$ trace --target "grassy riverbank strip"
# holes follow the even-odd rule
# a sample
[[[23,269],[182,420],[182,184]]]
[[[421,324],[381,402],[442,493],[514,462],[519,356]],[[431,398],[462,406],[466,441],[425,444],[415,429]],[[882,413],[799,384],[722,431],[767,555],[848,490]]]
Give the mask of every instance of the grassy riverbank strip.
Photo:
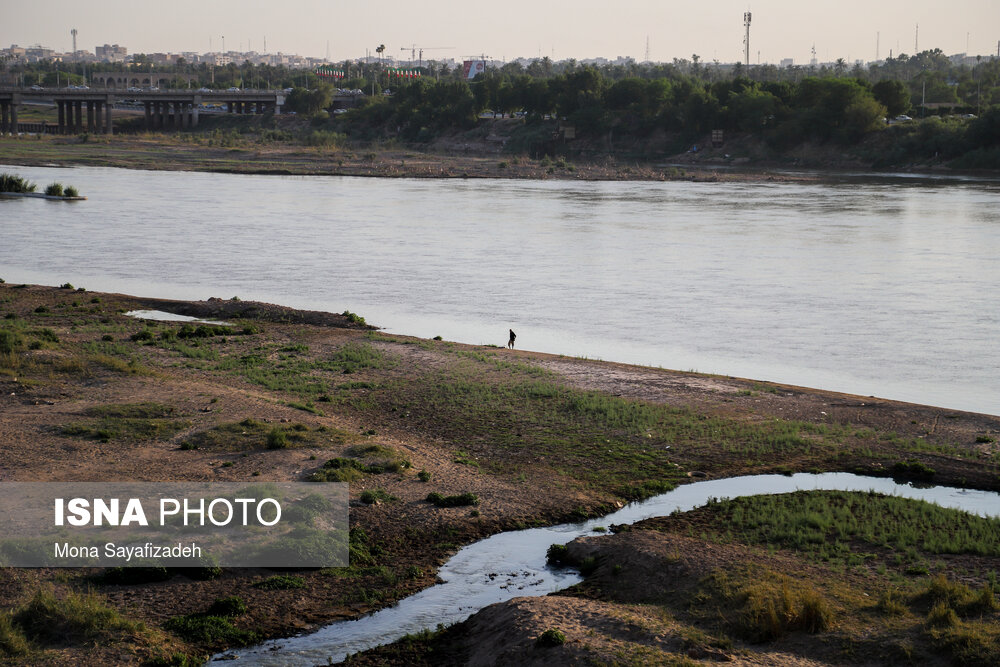
[[[473,149],[410,147],[394,142],[365,145],[307,145],[291,142],[275,142],[238,134],[203,135],[145,133],[132,135],[72,137],[40,135],[36,137],[0,137],[0,164],[54,167],[89,166],[152,170],[189,171],[248,174],[357,176],[399,178],[493,178],[538,180],[723,181],[795,180],[810,181],[818,177],[799,173],[794,175],[755,169],[729,170],[723,161],[701,165],[673,166],[644,160],[605,158],[588,160],[502,155],[484,146]]]
[[[12,663],[73,664],[83,659],[167,665],[263,638],[285,636],[376,610],[433,583],[437,567],[460,546],[500,531],[591,516],[692,480],[755,473],[846,471],[982,489],[1000,490],[1000,418],[737,378],[689,373],[380,333],[347,309],[341,314],[306,312],[232,298],[184,302],[87,291],[66,283],[60,288],[2,283],[0,287],[0,480],[172,481],[347,481],[351,488],[351,567],[290,573],[250,570],[178,572],[156,570],[3,570],[0,577],[0,655]],[[23,621],[37,596],[55,616],[79,619],[79,605],[109,610],[98,628],[81,629],[70,619],[56,637]],[[765,531],[733,538],[749,548],[793,553],[813,564],[814,555]],[[951,576],[952,561],[926,552],[921,542],[903,564],[927,570],[911,577]],[[125,313],[149,308],[227,322],[223,325],[139,320]],[[895,567],[891,559],[855,561],[832,550],[850,574],[857,567]],[[705,550],[720,540],[686,524],[679,532]],[[741,516],[781,515],[772,507],[747,506]],[[719,567],[738,563],[740,554],[727,552]],[[818,530],[833,520],[815,509]],[[930,517],[935,527],[951,519]],[[610,606],[605,616],[626,613]]]

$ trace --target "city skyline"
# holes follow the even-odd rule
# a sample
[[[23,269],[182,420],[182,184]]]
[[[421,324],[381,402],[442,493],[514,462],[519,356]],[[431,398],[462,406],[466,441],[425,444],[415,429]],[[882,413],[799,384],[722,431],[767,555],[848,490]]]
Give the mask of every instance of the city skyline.
[[[548,56],[554,60],[630,57],[643,62],[648,48],[650,60],[665,62],[698,54],[702,61],[743,61],[743,12],[752,12],[750,62],[775,63],[790,57],[797,64],[808,64],[814,44],[817,61],[867,61],[939,47],[945,54],[995,55],[1000,34],[1000,4],[989,0],[956,0],[945,7],[933,0],[889,0],[879,3],[845,0],[834,9],[784,0],[716,0],[710,12],[689,3],[624,0],[611,6],[591,0],[540,5],[518,0],[492,5],[443,0],[420,4],[390,0],[366,8],[352,3],[290,0],[280,5],[222,0],[206,3],[181,0],[153,9],[117,0],[81,5],[63,0],[49,0],[43,13],[19,3],[4,9],[5,19],[0,26],[0,47],[42,45],[63,53],[72,51],[71,29],[78,29],[77,49],[93,52],[96,45],[116,43],[128,48],[128,53],[180,52],[284,52],[336,61],[361,57],[384,43],[387,56],[408,61],[411,48],[425,48],[424,58],[464,60],[479,53],[497,61]]]

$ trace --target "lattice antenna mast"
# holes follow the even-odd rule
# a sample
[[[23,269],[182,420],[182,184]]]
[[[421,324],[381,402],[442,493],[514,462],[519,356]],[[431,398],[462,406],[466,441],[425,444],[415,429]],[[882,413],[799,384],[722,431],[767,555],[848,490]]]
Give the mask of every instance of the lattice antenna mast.
[[[751,12],[748,11],[744,13],[745,36],[744,40],[745,52],[745,64],[747,68],[749,68],[750,60],[750,38]]]

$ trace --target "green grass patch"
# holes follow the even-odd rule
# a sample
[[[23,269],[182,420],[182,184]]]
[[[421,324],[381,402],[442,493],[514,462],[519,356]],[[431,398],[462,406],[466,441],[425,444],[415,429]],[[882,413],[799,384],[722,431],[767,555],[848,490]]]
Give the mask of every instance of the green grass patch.
[[[345,344],[335,352],[324,366],[326,370],[339,370],[343,373],[353,373],[366,368],[382,368],[386,363],[385,355],[379,350],[368,343],[351,342]]]
[[[381,489],[370,489],[362,492],[359,499],[364,503],[369,505],[374,504],[397,501],[398,498]]]
[[[346,451],[347,457],[337,457],[327,460],[321,469],[317,471],[310,477],[310,481],[321,482],[347,482],[356,481],[366,474],[399,473],[411,467],[411,463],[393,449],[379,444],[355,445]]]
[[[966,554],[995,557],[1000,555],[1000,519],[982,517],[916,500],[881,495],[873,492],[800,491],[790,494],[756,496],[713,502],[703,507],[669,519],[677,527],[688,525],[702,530],[710,529],[723,539],[773,546],[793,550],[816,560],[845,564],[856,564],[879,555],[897,554],[901,564],[913,561],[919,554]]]
[[[438,507],[448,507],[471,506],[478,505],[480,501],[475,494],[467,492],[462,494],[445,496],[437,492],[433,492],[427,495],[426,500]]]
[[[180,636],[188,641],[213,645],[242,646],[258,642],[261,638],[258,632],[240,629],[233,625],[230,618],[247,614],[247,606],[239,597],[233,596],[215,600],[205,612],[174,617],[168,620],[164,625],[166,629]]]
[[[102,598],[94,594],[69,592],[59,598],[52,590],[39,590],[30,601],[16,610],[10,619],[28,639],[42,645],[74,646],[95,643],[112,643],[126,640],[145,632],[145,626],[141,623],[128,620],[117,611],[108,606]]]
[[[179,419],[173,407],[157,403],[146,402],[131,404],[117,404],[91,407],[84,410],[83,414],[90,419],[65,425],[59,430],[65,435],[107,442],[113,440],[139,441],[165,439],[190,425],[187,420]]]
[[[16,658],[28,655],[31,651],[31,646],[29,641],[22,628],[13,622],[12,617],[12,612],[0,612],[0,657]]]
[[[629,499],[646,497],[668,489],[683,475],[677,463],[703,468],[722,453],[735,460],[764,463],[781,457],[830,456],[842,435],[840,428],[790,420],[768,419],[754,421],[704,415],[689,409],[645,402],[567,387],[529,371],[495,366],[491,360],[474,358],[482,352],[458,355],[460,361],[447,370],[387,384],[348,404],[376,418],[401,419],[406,428],[464,445],[457,462],[492,467],[493,456],[515,463],[533,464],[542,456],[547,465]]]
[[[773,641],[792,631],[802,631],[815,634],[828,631],[833,627],[835,618],[834,608],[823,593],[808,582],[795,581],[781,574],[762,569],[751,573],[744,571],[733,572],[717,570],[702,582],[702,593],[698,598],[700,604],[715,607],[715,612],[736,634],[749,641],[757,643]]]
[[[238,422],[224,423],[192,435],[181,445],[181,449],[208,449],[222,451],[244,451],[257,449],[310,448],[308,447],[325,448],[345,445],[357,437],[342,430],[326,426],[312,427],[299,423],[272,425],[252,418],[248,418]]]

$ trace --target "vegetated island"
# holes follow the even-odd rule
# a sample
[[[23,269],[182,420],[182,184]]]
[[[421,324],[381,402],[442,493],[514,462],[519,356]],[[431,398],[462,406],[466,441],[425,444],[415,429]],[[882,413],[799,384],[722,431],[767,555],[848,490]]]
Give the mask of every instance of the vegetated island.
[[[988,490],[1000,490],[1000,417],[752,380],[658,369],[380,333],[359,315],[306,312],[231,298],[186,302],[90,292],[67,283],[60,287],[0,284],[0,481],[305,480],[351,483],[351,567],[289,572],[247,569],[6,569],[0,572],[0,659],[10,664],[197,664],[210,653],[358,617],[433,584],[437,567],[460,546],[504,530],[591,517],[695,479],[755,473],[847,471]],[[361,664],[460,664],[485,658],[547,665],[588,660],[605,663],[763,662],[804,665],[918,661],[929,664],[996,664],[1000,651],[1000,617],[995,592],[1000,564],[1000,523],[911,501],[860,494],[812,492],[718,503],[550,548],[552,563],[579,568],[587,577],[580,586],[542,598],[518,598],[483,610],[458,627],[414,636],[353,658]],[[225,325],[137,320],[125,312],[152,309],[226,321]]]
[[[75,201],[83,200],[87,198],[80,195],[74,186],[65,187],[60,183],[56,182],[48,185],[42,193],[36,192],[38,186],[15,174],[0,173],[0,196],[15,197],[42,198],[52,200]]]

